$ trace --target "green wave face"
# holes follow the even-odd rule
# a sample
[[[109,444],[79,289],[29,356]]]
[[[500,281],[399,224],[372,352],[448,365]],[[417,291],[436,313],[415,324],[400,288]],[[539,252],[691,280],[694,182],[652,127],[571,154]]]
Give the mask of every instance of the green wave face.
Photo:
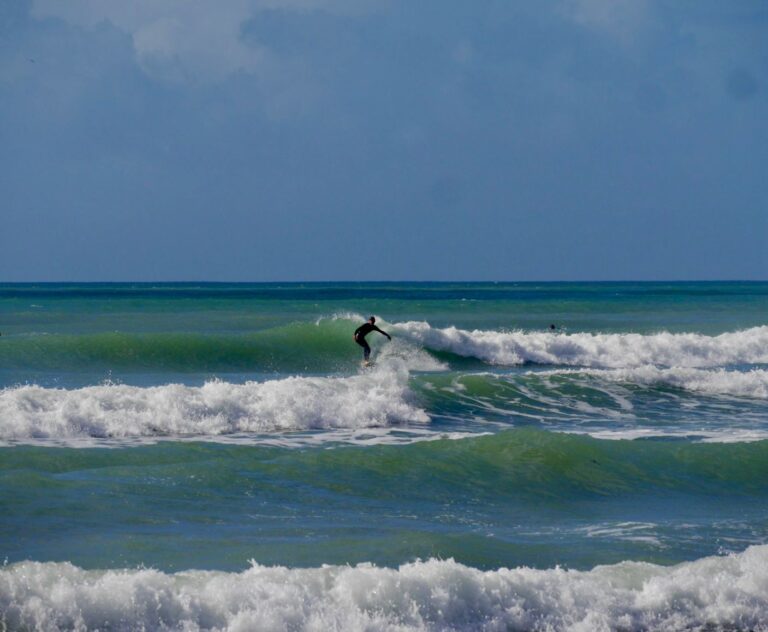
[[[207,371],[334,371],[359,357],[359,349],[352,339],[355,323],[345,320],[323,320],[318,323],[298,322],[249,334],[156,333],[101,333],[86,335],[44,335],[11,337],[4,339],[0,348],[0,368],[32,370],[138,370]]]
[[[292,475],[302,479],[322,481],[324,472],[334,472],[331,488],[342,484],[338,476],[342,473],[343,485],[351,492],[372,497],[397,496],[432,498],[465,494],[472,498],[486,498],[490,501],[505,497],[527,498],[538,502],[543,499],[566,500],[574,498],[644,494],[680,493],[698,495],[768,494],[768,441],[742,444],[699,444],[647,441],[613,441],[534,430],[513,430],[487,436],[457,441],[447,440],[419,443],[403,447],[382,446],[366,451],[347,449],[282,456],[279,463],[270,466],[277,475],[284,465]]]
[[[58,559],[63,547],[70,562],[101,569],[105,559],[119,559],[124,566],[143,564],[171,570],[191,568],[240,568],[250,557],[266,564],[310,565],[370,562],[397,566],[404,559],[450,557],[479,568],[522,565],[546,567],[563,564],[586,568],[631,557],[667,563],[716,553],[719,539],[743,548],[754,540],[768,495],[768,442],[721,444],[597,440],[586,437],[527,430],[517,430],[457,441],[447,439],[397,446],[290,449],[253,446],[171,442],[137,448],[85,449],[28,447],[0,448],[0,498],[9,560]],[[60,524],[87,523],[90,535],[61,533]]]
[[[146,447],[139,450],[61,449],[54,460],[46,449],[33,447],[3,448],[0,469],[4,476],[32,476],[27,483],[34,485],[37,476],[62,478],[66,473],[102,467],[128,476],[147,467],[160,468],[183,488],[188,469],[207,464],[193,483],[197,492],[240,489],[243,485],[267,489],[303,486],[356,497],[428,500],[462,497],[495,501],[505,498],[564,501],[582,498],[624,498],[647,494],[676,494],[710,496],[768,496],[768,441],[732,444],[715,444],[662,441],[618,441],[524,429],[459,440],[443,439],[402,446],[340,447],[330,450],[287,450],[279,448],[189,443],[172,443]]]

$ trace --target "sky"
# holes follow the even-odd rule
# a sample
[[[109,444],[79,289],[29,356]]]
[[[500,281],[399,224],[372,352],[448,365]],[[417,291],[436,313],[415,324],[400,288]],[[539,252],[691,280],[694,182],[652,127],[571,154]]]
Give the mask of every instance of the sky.
[[[768,3],[761,0],[224,0],[0,0],[0,281],[612,280],[768,279]]]

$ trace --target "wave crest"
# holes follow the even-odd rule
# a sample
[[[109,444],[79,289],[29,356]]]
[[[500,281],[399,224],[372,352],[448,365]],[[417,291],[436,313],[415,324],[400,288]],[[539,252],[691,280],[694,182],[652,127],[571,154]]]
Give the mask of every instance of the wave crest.
[[[420,561],[389,570],[368,564],[301,569],[255,565],[241,573],[190,571],[170,575],[154,570],[86,571],[67,563],[18,563],[0,570],[0,608],[4,625],[12,629],[160,629],[215,630],[291,629],[295,630],[346,629],[387,630],[583,630],[768,629],[768,546],[762,545],[725,557],[710,557],[670,567],[633,562],[597,567],[590,571],[518,568],[483,572],[449,560]]]
[[[278,380],[237,384],[213,380],[200,387],[171,384],[147,388],[110,384],[71,390],[45,388],[33,385],[7,388],[0,391],[0,440],[92,437],[109,438],[218,435],[236,433],[262,433],[297,430],[376,427],[402,422],[428,422],[429,418],[424,411],[410,403],[407,368],[391,361],[386,367],[373,373],[349,377],[294,377]]]
[[[712,336],[694,333],[616,334],[525,332],[504,332],[484,330],[462,330],[455,327],[433,328],[428,323],[413,321],[392,326],[401,335],[434,351],[443,351],[466,357],[472,357],[497,365],[517,365],[526,363],[615,368],[637,367],[647,365],[703,368],[735,364],[753,364],[768,363],[768,326],[759,327]]]

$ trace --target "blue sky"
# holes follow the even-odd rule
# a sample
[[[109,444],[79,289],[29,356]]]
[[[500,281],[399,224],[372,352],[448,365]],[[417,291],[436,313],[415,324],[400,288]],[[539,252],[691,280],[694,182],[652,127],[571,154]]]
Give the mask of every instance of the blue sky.
[[[768,4],[762,0],[729,2],[706,0],[401,1],[397,0],[2,0],[0,10],[0,280],[391,280],[768,279]]]

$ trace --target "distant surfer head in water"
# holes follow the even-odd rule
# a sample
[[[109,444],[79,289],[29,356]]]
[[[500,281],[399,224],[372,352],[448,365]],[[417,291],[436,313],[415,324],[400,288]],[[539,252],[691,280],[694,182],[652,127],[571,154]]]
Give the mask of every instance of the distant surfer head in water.
[[[372,331],[376,331],[382,334],[391,340],[391,336],[379,328],[375,324],[376,319],[372,315],[368,320],[368,321],[356,329],[353,335],[355,342],[363,348],[364,356],[364,360],[367,364],[369,360],[371,350],[365,339],[365,336]]]

